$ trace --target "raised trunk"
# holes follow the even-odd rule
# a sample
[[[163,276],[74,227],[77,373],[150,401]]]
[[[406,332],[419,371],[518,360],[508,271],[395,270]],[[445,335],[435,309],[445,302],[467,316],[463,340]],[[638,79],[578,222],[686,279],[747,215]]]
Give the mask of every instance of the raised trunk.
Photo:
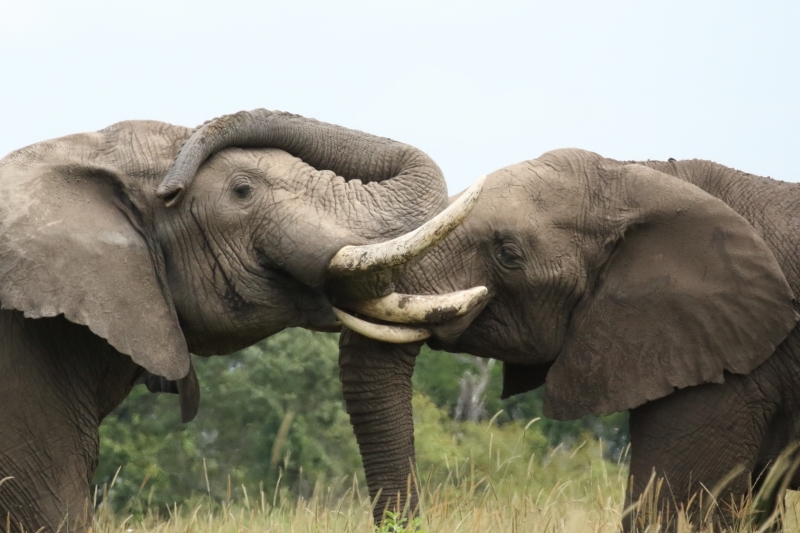
[[[353,205],[366,204],[373,211],[362,215],[379,219],[396,221],[393,234],[380,236],[384,239],[396,236],[415,228],[447,206],[446,185],[440,169],[428,156],[416,148],[384,138],[287,113],[259,109],[251,112],[241,112],[213,120],[200,127],[184,145],[172,168],[160,186],[157,194],[170,205],[177,203],[199,167],[208,156],[228,146],[253,147],[272,147],[282,149],[320,170],[329,170],[346,179],[347,183],[340,184]]]
[[[414,431],[412,413],[412,388],[411,379],[420,344],[387,344],[372,340],[345,329],[340,337],[340,374],[345,402],[360,450],[370,495],[373,499],[380,493],[373,512],[376,522],[383,518],[385,510],[417,513],[418,497],[415,478],[414,447]]]

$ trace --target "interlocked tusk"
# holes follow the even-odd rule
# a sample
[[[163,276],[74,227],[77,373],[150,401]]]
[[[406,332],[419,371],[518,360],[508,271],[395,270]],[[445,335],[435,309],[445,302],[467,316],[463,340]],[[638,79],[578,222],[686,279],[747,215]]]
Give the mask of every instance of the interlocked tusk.
[[[328,264],[328,271],[333,277],[360,272],[374,272],[402,265],[423,254],[443,239],[462,222],[477,201],[485,180],[485,176],[481,176],[451,205],[432,219],[415,230],[394,239],[380,243],[358,246],[343,246]]]
[[[433,324],[448,321],[466,314],[484,301],[488,295],[487,287],[480,286],[441,295],[412,295],[393,293],[385,297],[356,302],[350,305],[353,309],[370,317],[390,322],[401,323],[420,323]]]
[[[342,323],[342,324],[355,332],[372,339],[384,342],[399,344],[421,341],[429,338],[432,334],[428,329],[424,328],[404,326],[397,326],[374,324],[355,317],[333,306],[333,311]]]

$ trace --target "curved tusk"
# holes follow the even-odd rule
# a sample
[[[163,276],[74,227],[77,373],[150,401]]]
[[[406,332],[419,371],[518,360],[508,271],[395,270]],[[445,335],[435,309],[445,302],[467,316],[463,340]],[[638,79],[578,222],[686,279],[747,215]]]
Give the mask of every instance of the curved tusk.
[[[355,332],[372,339],[390,343],[399,344],[415,342],[424,340],[428,338],[432,335],[428,329],[403,326],[380,325],[368,322],[355,317],[333,306],[333,311],[342,323],[342,324]]]
[[[412,295],[393,293],[385,297],[355,302],[347,306],[370,317],[396,323],[438,323],[448,321],[466,314],[484,301],[488,295],[487,287],[479,286],[473,288],[440,295]]]
[[[486,176],[481,176],[451,205],[435,217],[418,228],[397,238],[385,242],[359,246],[343,246],[331,260],[328,266],[328,272],[334,276],[349,274],[356,272],[374,272],[405,264],[416,257],[423,254],[443,239],[460,224],[475,204],[482,189]]]

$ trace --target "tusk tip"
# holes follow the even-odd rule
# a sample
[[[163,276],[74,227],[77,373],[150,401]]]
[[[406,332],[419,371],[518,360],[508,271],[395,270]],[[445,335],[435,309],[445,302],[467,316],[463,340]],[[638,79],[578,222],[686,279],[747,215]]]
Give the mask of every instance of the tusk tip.
[[[466,290],[468,292],[476,296],[484,296],[488,294],[488,288],[484,286],[477,286]]]
[[[392,325],[386,325],[376,324],[359,319],[340,309],[332,307],[333,311],[342,324],[355,332],[372,339],[384,342],[396,344],[402,344],[422,341],[432,336],[432,333],[426,328]]]

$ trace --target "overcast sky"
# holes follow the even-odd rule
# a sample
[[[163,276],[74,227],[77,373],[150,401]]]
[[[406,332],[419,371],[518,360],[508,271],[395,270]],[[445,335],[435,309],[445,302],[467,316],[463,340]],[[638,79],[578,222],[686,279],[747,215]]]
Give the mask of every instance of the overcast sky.
[[[277,1],[61,0],[0,0],[0,154],[51,137],[99,129],[124,119],[155,119],[192,127],[220,114],[261,107],[289,111],[394,138],[423,148],[442,166],[452,193],[462,189],[477,176],[559,147],[583,147],[617,159],[704,158],[777,179],[800,181],[800,2],[604,1],[492,2],[422,0]]]

